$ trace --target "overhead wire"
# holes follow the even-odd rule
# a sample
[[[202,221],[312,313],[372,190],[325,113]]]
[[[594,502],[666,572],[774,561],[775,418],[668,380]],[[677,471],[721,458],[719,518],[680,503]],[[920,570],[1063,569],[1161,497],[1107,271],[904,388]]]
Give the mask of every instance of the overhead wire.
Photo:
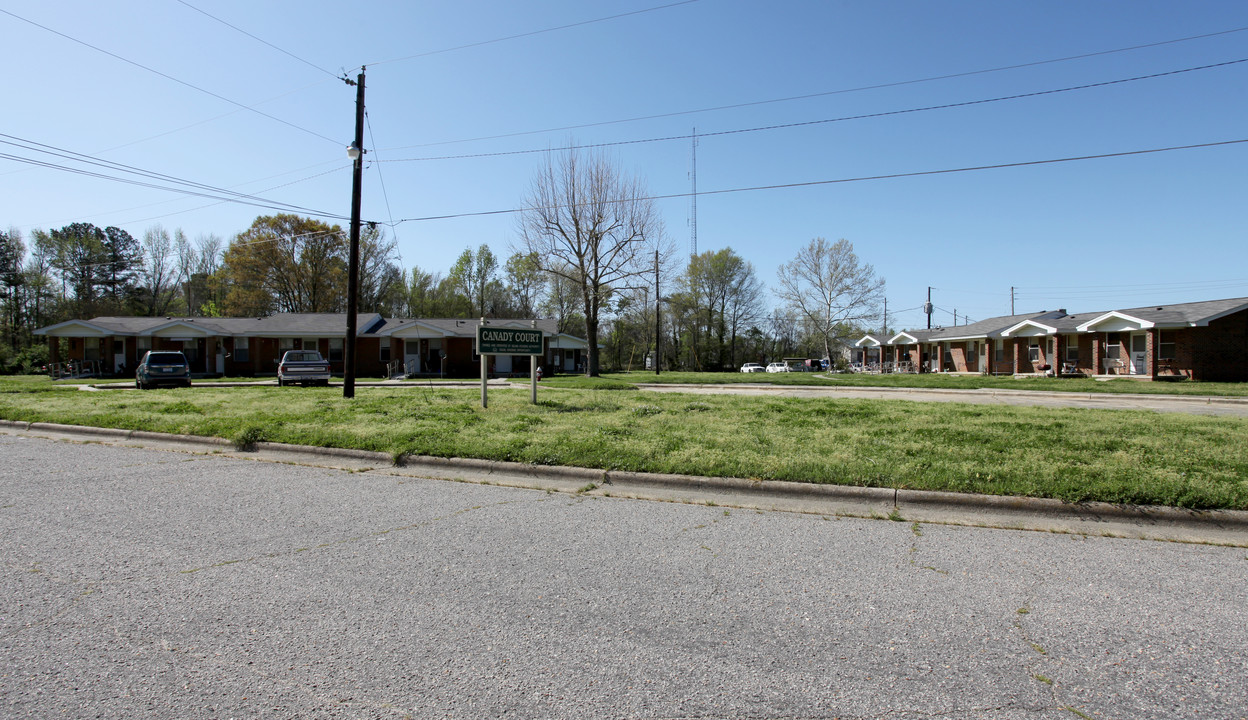
[[[338,79],[338,75],[257,36],[210,13],[183,0],[175,0],[182,5],[261,43],[298,61],[332,77]]]
[[[382,173],[379,158],[375,158],[374,165],[376,168],[388,217],[393,229],[393,216],[385,184],[384,177]],[[368,130],[370,143],[375,147],[376,143],[371,124],[371,119],[366,109],[364,116],[367,129]]]
[[[103,168],[112,171],[127,173],[152,180],[171,183],[213,193],[212,195],[196,192],[181,191],[177,189],[89,171],[39,160],[6,154],[2,157],[20,162],[133,184],[225,200],[219,195],[225,195],[246,204],[258,204],[275,209],[280,206],[293,210],[326,216],[332,215],[296,205],[229,190],[206,184],[98,158],[81,153],[0,132],[0,143],[72,161]]]
[[[336,145],[341,145],[339,141],[322,134],[295,124],[219,94],[173,76],[66,34],[34,21],[0,8],[0,12],[13,18],[29,24],[68,40],[159,76],[166,79],[264,117],[300,131],[328,141]]]
[[[1163,72],[1067,87],[990,98],[847,116],[719,131],[693,133],[659,137],[568,146],[557,148],[531,149],[433,157],[392,159],[384,162],[414,162],[444,160],[471,159],[542,153],[556,151],[580,150],[692,139],[779,130],[864,119],[870,119],[973,106],[1063,93],[1110,86],[1247,63],[1248,57],[1234,60]]]
[[[236,247],[248,247],[279,242],[284,240],[293,241],[309,238],[331,235],[343,235],[341,230],[335,231],[330,230],[326,231],[317,231],[290,236],[284,236],[248,241],[235,241],[230,243],[226,250]],[[129,262],[122,259],[92,263],[82,263],[70,265],[64,265],[48,264],[50,268],[64,272],[75,270],[84,270],[97,267],[107,267]]]
[[[609,16],[526,32],[452,47],[409,55],[391,59],[365,63],[361,67],[394,63],[467,49],[574,28],[608,21],[694,3],[699,0],[681,0],[672,3],[613,15]]]
[[[218,206],[230,202],[226,200],[216,202],[176,211],[161,215],[127,221],[121,224],[126,225],[156,220]],[[256,192],[269,192],[327,175],[349,169],[351,165],[345,164],[338,167],[286,183],[261,190]],[[339,216],[332,219],[344,219]]]
[[[1048,159],[923,171],[907,172],[824,180],[743,187],[715,190],[699,190],[696,195],[703,196],[770,190],[787,189],[892,179],[929,176],[1064,163],[1142,155],[1183,150],[1218,147],[1248,143],[1248,138],[1241,139],[1118,152]],[[395,223],[418,222],[519,213],[535,209],[557,209],[565,205],[546,208],[517,208],[430,216],[401,219]],[[689,192],[647,196],[639,200],[662,200],[691,197],[694,193]],[[609,203],[626,201],[603,201]]]
[[[396,147],[389,150],[408,149],[474,142],[596,127],[748,107],[903,86],[1012,70],[1070,61],[1179,43],[1248,31],[1248,26],[1226,30],[1137,45],[1070,56],[921,78],[818,92],[792,96],[663,113],[534,130]]]

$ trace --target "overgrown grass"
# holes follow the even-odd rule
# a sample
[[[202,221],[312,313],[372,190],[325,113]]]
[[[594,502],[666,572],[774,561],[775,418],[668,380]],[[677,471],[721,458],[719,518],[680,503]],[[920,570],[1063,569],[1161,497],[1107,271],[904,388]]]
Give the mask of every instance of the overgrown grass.
[[[492,389],[489,410],[480,409],[477,390],[411,387],[361,388],[353,400],[343,400],[340,389],[255,387],[83,392],[69,387],[0,380],[0,418],[139,429],[223,437],[242,445],[259,440],[375,450],[391,454],[470,457],[544,464],[881,487],[894,487],[1202,508],[1248,508],[1248,420],[1160,413],[863,400],[738,397],[564,389],[540,394],[538,406],[528,404],[528,389]]]
[[[647,384],[718,384],[757,383],[777,385],[861,387],[899,387],[929,389],[984,389],[1098,393],[1124,393],[1248,397],[1248,383],[1225,383],[1182,381],[1139,381],[1126,378],[1101,381],[1089,378],[1015,378],[1011,376],[957,375],[941,374],[894,374],[758,373],[664,372],[658,375],[652,372],[633,371],[617,373],[605,373],[599,378],[586,378],[582,376],[558,376],[542,382],[561,387],[593,387],[586,380],[604,383]]]

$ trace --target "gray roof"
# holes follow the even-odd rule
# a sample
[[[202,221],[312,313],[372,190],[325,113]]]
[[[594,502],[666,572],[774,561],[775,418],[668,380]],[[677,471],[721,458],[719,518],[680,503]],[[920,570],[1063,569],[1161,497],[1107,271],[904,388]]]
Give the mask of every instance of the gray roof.
[[[415,323],[434,328],[450,336],[475,337],[480,319],[428,318],[388,318],[376,327],[370,330],[371,335],[387,334],[401,327]],[[486,324],[497,327],[531,328],[532,319],[486,318]],[[538,319],[535,326],[549,336],[558,335],[558,322],[553,319]]]
[[[347,314],[343,313],[280,313],[269,316],[248,318],[190,317],[149,317],[103,316],[85,320],[73,320],[39,329],[36,333],[41,334],[71,323],[87,323],[116,336],[139,336],[148,334],[162,327],[180,323],[199,328],[208,334],[221,336],[288,337],[308,336],[331,337],[345,335]],[[374,335],[416,322],[433,327],[450,336],[475,337],[479,319],[468,320],[445,318],[424,319],[384,318],[375,313],[357,314],[357,335]],[[503,327],[529,328],[532,324],[530,319],[487,319],[488,324]],[[547,335],[556,335],[558,326],[556,320],[537,320],[537,327]]]
[[[1000,337],[1003,331],[1028,320],[1052,329],[1058,334],[1079,332],[1079,326],[1113,312],[1149,322],[1159,327],[1180,327],[1202,325],[1225,315],[1248,309],[1248,297],[1160,306],[1156,305],[1127,309],[1084,312],[1069,314],[1064,310],[995,317],[961,326],[945,327],[928,330],[909,330],[903,331],[923,342]]]
[[[1212,320],[1248,307],[1248,298],[1237,298],[1161,306],[1147,306],[1116,311],[1122,314],[1151,322],[1158,326],[1180,327],[1206,324]],[[1087,320],[1093,319],[1097,315],[1088,315]]]
[[[1043,322],[1045,318],[1064,316],[1064,311],[1054,311],[995,317],[964,325],[938,328],[931,331],[927,341],[934,342],[956,339],[996,338],[1000,336],[1001,332],[1021,322],[1028,320],[1035,320]]]

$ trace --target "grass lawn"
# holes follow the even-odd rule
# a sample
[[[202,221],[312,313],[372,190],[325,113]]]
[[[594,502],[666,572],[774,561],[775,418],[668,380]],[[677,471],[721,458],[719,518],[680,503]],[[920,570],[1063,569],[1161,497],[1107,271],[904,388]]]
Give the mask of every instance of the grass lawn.
[[[0,379],[0,418],[88,425],[375,450],[389,453],[483,458],[545,464],[882,487],[895,487],[1188,507],[1248,509],[1248,420],[1158,413],[841,399],[771,398],[642,393],[615,378],[597,380],[599,390],[562,389],[543,383],[537,407],[528,403],[528,389],[493,389],[488,410],[480,409],[478,390],[413,386],[360,389],[353,400],[344,400],[340,389],[253,387],[83,392],[42,379]]]
[[[1086,378],[1015,378],[1008,376],[925,374],[894,374],[754,373],[726,372],[722,373],[666,372],[656,375],[652,372],[635,371],[604,374],[598,379],[575,375],[559,375],[541,382],[564,387],[596,388],[605,383],[638,384],[651,383],[674,384],[709,384],[760,383],[782,385],[808,385],[858,387],[899,387],[933,389],[999,389],[1091,393],[1126,393],[1248,397],[1248,383],[1226,383],[1179,381],[1138,381],[1125,378],[1103,381]]]

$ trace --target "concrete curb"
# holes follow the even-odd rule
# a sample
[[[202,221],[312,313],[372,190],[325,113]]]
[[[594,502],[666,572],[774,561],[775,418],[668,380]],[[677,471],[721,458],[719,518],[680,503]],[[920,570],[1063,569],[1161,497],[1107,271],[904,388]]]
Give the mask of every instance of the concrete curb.
[[[869,509],[872,514],[897,510],[902,514],[981,513],[992,516],[1043,519],[1062,525],[1066,520],[1086,524],[1121,522],[1160,527],[1215,529],[1223,533],[1248,534],[1248,511],[1226,510],[1192,510],[1162,506],[1123,505],[1099,502],[1069,502],[1051,499],[900,489],[826,485],[784,481],[686,475],[525,464],[516,462],[425,456],[403,456],[397,459],[385,452],[263,442],[248,450],[288,456],[308,455],[362,461],[375,466],[405,468],[432,478],[458,478],[465,474],[499,478],[513,486],[546,488],[542,480],[594,484],[597,494],[613,494],[614,488],[627,497],[629,488],[641,489],[641,497],[659,499],[645,491],[707,495],[759,501],[748,506],[788,509],[804,506],[829,507],[841,503]],[[173,442],[236,450],[234,443],[221,438],[50,423],[0,420],[0,426],[26,432],[51,432],[95,438]],[[1016,526],[1043,530],[1033,522]],[[1142,536],[1158,537],[1157,531]]]

